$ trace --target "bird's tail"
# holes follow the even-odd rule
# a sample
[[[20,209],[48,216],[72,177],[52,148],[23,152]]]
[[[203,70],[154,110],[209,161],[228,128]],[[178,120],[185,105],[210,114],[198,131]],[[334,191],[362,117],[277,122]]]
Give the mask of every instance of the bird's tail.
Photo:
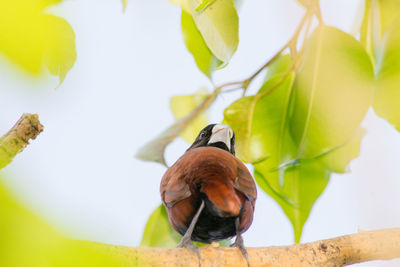
[[[203,184],[201,187],[200,191],[206,195],[206,204],[210,210],[220,217],[229,217],[238,216],[241,210],[241,200],[237,195],[234,188],[232,183],[229,181],[213,180]]]

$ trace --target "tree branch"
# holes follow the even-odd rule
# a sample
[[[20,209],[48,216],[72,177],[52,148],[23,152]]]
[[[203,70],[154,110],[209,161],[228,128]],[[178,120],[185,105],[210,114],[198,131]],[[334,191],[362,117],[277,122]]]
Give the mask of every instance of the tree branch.
[[[34,139],[43,131],[43,127],[40,123],[37,114],[23,114],[17,122],[10,131],[0,138],[0,169],[4,168],[7,165],[11,162],[13,158],[25,148],[29,143],[29,139]]]
[[[371,231],[363,231],[356,234],[342,236],[336,238],[289,246],[282,246],[259,248],[248,248],[249,258],[251,266],[314,266],[318,267],[343,266],[373,260],[387,260],[400,257],[400,228],[395,228]],[[191,250],[183,248],[172,249],[150,248],[137,247],[137,248],[103,245],[98,245],[104,249],[111,255],[124,258],[128,266],[189,266],[198,267],[199,265],[197,257]],[[200,251],[202,258],[201,266],[247,266],[246,262],[238,249],[225,247],[215,247],[211,246],[201,247]]]

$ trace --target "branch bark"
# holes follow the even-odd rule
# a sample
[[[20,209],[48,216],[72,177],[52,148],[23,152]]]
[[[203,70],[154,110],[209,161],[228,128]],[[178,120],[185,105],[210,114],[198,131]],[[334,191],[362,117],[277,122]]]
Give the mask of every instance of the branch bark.
[[[247,248],[249,255],[250,263],[252,267],[263,266],[290,266],[294,267],[317,266],[325,267],[342,266],[373,260],[387,260],[400,257],[400,228],[394,228],[371,231],[363,231],[358,233],[325,240],[302,244],[298,244],[290,246],[283,246],[252,248]],[[189,266],[198,267],[199,265],[197,257],[191,250],[183,248],[171,249],[151,248],[135,247],[137,248],[105,245],[98,245],[105,249],[111,255],[124,258],[128,266]],[[238,249],[234,248],[220,247],[214,247],[212,245],[200,248],[202,259],[201,266],[247,266],[246,262]]]
[[[1,169],[10,163],[14,157],[24,149],[29,143],[29,139],[34,139],[43,131],[43,127],[40,123],[37,114],[23,114],[14,126],[5,135],[0,138],[0,169]]]

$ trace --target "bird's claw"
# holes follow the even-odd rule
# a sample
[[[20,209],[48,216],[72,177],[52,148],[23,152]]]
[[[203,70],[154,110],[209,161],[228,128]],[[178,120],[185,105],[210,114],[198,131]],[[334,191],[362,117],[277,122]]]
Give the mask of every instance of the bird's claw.
[[[184,248],[184,247],[189,249],[193,251],[197,256],[199,260],[199,267],[201,267],[201,256],[199,248],[196,245],[192,244],[191,240],[184,237],[183,237],[179,243],[176,247],[179,248]]]
[[[229,247],[237,247],[240,251],[244,257],[247,263],[247,266],[250,267],[249,259],[248,257],[248,253],[244,245],[243,239],[240,234],[236,239],[235,242]]]

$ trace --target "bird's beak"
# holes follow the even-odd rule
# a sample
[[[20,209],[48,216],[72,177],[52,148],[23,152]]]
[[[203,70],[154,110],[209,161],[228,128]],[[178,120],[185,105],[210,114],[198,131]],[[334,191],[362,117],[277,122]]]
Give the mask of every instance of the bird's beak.
[[[213,127],[211,137],[208,143],[209,144],[220,142],[221,142],[225,143],[229,150],[230,152],[231,148],[231,139],[233,136],[233,130],[227,125],[221,124],[217,124]]]

